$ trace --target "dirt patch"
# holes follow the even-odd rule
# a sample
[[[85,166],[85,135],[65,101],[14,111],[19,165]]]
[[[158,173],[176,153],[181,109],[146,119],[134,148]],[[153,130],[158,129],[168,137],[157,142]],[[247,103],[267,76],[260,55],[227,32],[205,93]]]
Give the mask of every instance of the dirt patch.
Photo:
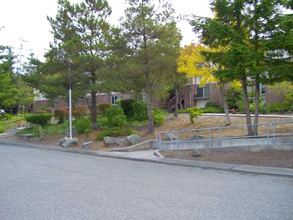
[[[270,167],[276,167],[289,168],[293,169],[293,150],[281,150],[269,149],[261,150],[257,151],[257,152],[245,149],[214,149],[210,150],[204,150],[200,151],[201,156],[197,157],[192,156],[192,150],[178,151],[162,151],[161,154],[167,158],[171,158],[191,160],[204,161],[214,162],[235,164],[242,165],[265,166]]]

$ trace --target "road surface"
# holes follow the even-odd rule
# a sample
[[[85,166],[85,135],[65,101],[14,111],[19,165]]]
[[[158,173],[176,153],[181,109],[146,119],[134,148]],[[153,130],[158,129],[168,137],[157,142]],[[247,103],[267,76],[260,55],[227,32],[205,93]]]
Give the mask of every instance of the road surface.
[[[293,219],[293,178],[249,174],[167,165],[107,158],[16,146],[0,145],[0,220],[29,220],[54,219],[58,220],[119,219],[208,219],[216,220],[221,219],[279,219]]]

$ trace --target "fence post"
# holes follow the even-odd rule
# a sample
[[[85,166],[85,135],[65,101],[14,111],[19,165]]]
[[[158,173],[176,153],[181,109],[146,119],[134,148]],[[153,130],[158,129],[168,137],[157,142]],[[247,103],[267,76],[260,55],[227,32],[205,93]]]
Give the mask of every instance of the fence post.
[[[212,146],[212,135],[211,137],[212,133],[212,129],[210,127],[209,130],[209,144],[211,148]]]
[[[266,130],[267,140],[267,144],[271,144],[269,143],[270,141],[269,140],[269,136],[270,132],[269,129],[270,123],[267,123],[266,126]]]
[[[179,131],[177,129],[177,149],[179,149]]]
[[[276,140],[275,139],[275,123],[272,123],[273,127],[273,135],[272,144],[275,144]]]

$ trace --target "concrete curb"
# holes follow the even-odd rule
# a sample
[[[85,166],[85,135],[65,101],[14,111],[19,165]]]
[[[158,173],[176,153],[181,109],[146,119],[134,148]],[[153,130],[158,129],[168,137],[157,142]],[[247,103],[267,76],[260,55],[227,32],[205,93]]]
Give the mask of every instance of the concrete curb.
[[[80,149],[65,148],[56,146],[48,147],[50,146],[28,143],[21,143],[13,141],[0,141],[0,144],[13,145],[15,146],[36,148],[40,149],[58,151],[66,152],[71,153],[84,154],[88,155],[105,157],[112,158],[129,160],[141,162],[146,162],[162,164],[174,165],[179,166],[200,168],[207,169],[214,169],[218,170],[238,172],[260,174],[267,175],[282,176],[289,177],[293,178],[293,169],[285,168],[264,167],[260,167],[247,165],[242,165],[219,163],[213,162],[197,161],[193,161],[174,159],[167,159],[162,156],[158,151],[154,151],[154,153],[159,159],[150,159],[142,158],[130,157],[126,155],[117,154],[114,152],[106,152],[92,151]]]

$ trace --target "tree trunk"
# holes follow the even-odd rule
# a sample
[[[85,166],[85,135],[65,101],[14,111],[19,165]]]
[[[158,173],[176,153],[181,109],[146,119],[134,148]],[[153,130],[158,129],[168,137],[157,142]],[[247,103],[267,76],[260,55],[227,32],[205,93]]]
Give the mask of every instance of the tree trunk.
[[[229,114],[229,109],[226,97],[226,92],[223,84],[221,83],[219,83],[220,91],[222,96],[223,102],[223,106],[225,114],[226,127],[227,125],[228,127],[231,123],[231,122]]]
[[[178,117],[178,111],[179,97],[178,87],[176,87],[175,90],[175,108],[174,117]]]
[[[151,90],[149,84],[146,89],[146,93],[147,107],[148,123],[148,132],[151,133],[153,132],[153,124],[152,109],[151,93]]]
[[[251,119],[249,107],[249,100],[247,88],[247,83],[246,78],[242,78],[241,81],[242,87],[244,98],[244,107],[245,111],[246,119],[248,134],[250,136],[254,135],[253,134],[252,128],[251,125]]]
[[[91,127],[92,129],[96,129],[97,127],[97,119],[96,104],[96,93],[97,93],[96,91],[92,91],[91,94],[91,104],[90,108],[91,118]]]
[[[260,85],[258,80],[255,80],[255,107],[254,120],[254,124],[258,124],[259,112],[259,106],[260,90]],[[254,125],[254,135],[258,135],[258,126],[256,125]]]

